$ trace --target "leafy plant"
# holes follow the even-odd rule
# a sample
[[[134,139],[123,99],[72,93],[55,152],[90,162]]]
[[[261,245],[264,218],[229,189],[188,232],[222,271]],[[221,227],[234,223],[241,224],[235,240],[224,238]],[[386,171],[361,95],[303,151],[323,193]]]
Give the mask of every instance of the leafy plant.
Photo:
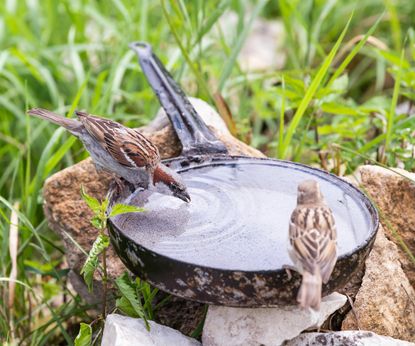
[[[99,232],[99,233],[90,250],[81,271],[89,290],[92,290],[94,274],[99,266],[99,257],[102,253],[102,270],[101,277],[103,286],[102,309],[102,314],[101,319],[105,319],[107,311],[107,305],[108,277],[106,257],[106,250],[110,243],[107,233],[107,224],[108,218],[114,217],[121,214],[135,212],[142,212],[145,210],[136,206],[121,204],[115,204],[108,213],[109,200],[106,198],[101,202],[86,193],[83,187],[81,187],[81,196],[95,215],[91,218],[91,223]],[[125,275],[120,278],[116,279],[116,283],[123,297],[129,298],[136,314],[145,320],[147,328],[150,328],[145,315],[142,311],[141,300],[128,290],[129,286]],[[79,340],[80,345],[87,345],[87,339],[91,344],[91,328],[88,324],[89,329],[83,324],[81,324],[80,331],[76,340]]]
[[[153,288],[150,295],[143,299],[143,292],[147,287],[150,288],[149,284],[145,283],[142,285],[141,279],[132,280],[126,272],[122,276],[118,277],[115,281],[119,291],[121,293],[121,297],[116,300],[116,307],[127,315],[133,317],[137,317],[142,318],[145,322],[147,330],[150,330],[150,326],[148,322],[148,316],[151,320],[154,318],[151,304],[158,290]],[[142,300],[146,302],[143,307]]]

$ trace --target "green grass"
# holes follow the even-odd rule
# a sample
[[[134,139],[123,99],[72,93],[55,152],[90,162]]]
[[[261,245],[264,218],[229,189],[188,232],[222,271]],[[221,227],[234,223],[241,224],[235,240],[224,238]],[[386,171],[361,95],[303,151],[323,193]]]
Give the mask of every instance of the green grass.
[[[159,106],[128,46],[129,41],[147,40],[189,95],[203,98],[222,110],[217,93],[228,103],[232,116],[231,122],[238,137],[271,156],[322,166],[336,173],[342,165],[350,173],[369,158],[391,166],[400,165],[411,171],[415,168],[413,153],[415,118],[406,114],[408,107],[396,112],[396,106],[406,101],[411,104],[415,98],[415,38],[412,19],[415,15],[414,1],[364,0],[354,3],[346,0],[312,1],[289,0],[252,2],[232,0],[203,1],[143,0],[88,1],[84,0],[38,1],[8,0],[0,3],[0,168],[0,320],[0,340],[34,345],[71,343],[81,321],[89,322],[88,305],[67,289],[67,267],[64,261],[62,243],[47,227],[42,210],[42,184],[48,176],[87,157],[79,141],[52,125],[27,116],[24,111],[31,107],[42,107],[71,115],[76,108],[117,120],[131,126],[142,126],[151,120]],[[286,34],[284,49],[287,59],[283,70],[248,73],[239,67],[237,58],[257,15],[282,21]],[[18,220],[17,272],[14,305],[8,306],[9,284],[12,265],[9,248],[10,220],[13,213]],[[217,24],[229,9],[236,14],[235,35],[226,35]],[[341,50],[358,35],[363,35],[362,39],[345,52]],[[369,44],[369,37],[380,39],[389,49]],[[332,142],[339,145],[333,150]]]

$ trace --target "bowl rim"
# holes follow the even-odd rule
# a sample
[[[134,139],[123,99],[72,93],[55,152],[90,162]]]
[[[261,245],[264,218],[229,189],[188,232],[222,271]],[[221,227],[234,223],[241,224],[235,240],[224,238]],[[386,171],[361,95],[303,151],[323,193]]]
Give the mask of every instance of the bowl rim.
[[[179,174],[188,170],[231,163],[237,161],[244,160],[246,164],[259,163],[267,164],[304,171],[311,173],[326,181],[336,181],[344,188],[340,188],[349,193],[355,201],[360,203],[366,209],[366,213],[369,219],[369,231],[363,242],[360,242],[356,247],[337,257],[337,262],[347,259],[368,246],[376,235],[379,228],[379,215],[377,210],[370,199],[360,190],[352,184],[338,176],[318,168],[295,162],[270,158],[264,158],[239,155],[198,155],[190,157],[177,157],[162,161],[169,166],[174,166]],[[197,268],[224,273],[242,273],[250,275],[257,274],[265,274],[278,273],[286,270],[282,268],[258,270],[226,269],[197,264],[177,259],[157,252],[138,243],[125,233],[109,218],[108,223],[111,228],[119,233],[130,242],[156,256],[184,266],[191,266]]]

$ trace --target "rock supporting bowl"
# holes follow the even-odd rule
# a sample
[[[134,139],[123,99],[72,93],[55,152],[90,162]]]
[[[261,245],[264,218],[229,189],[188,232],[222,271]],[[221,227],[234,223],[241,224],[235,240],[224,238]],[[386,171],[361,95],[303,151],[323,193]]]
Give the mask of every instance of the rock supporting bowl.
[[[292,264],[287,252],[288,242],[288,223],[291,212],[295,208],[297,186],[300,181],[312,178],[319,182],[323,193],[335,216],[338,232],[338,260],[330,280],[323,288],[323,296],[343,287],[357,269],[362,266],[373,244],[378,227],[378,215],[370,200],[356,188],[338,177],[318,169],[295,163],[277,160],[227,156],[225,147],[208,130],[175,82],[163,67],[148,45],[139,43],[131,45],[138,53],[142,67],[174,126],[183,146],[182,156],[164,162],[180,173],[188,186],[192,201],[189,205],[175,198],[145,191],[136,191],[121,202],[145,207],[146,213],[124,214],[109,220],[111,241],[122,261],[131,271],[160,289],[180,297],[207,303],[243,307],[271,306],[295,303],[301,277],[295,272],[290,279],[283,266]]]

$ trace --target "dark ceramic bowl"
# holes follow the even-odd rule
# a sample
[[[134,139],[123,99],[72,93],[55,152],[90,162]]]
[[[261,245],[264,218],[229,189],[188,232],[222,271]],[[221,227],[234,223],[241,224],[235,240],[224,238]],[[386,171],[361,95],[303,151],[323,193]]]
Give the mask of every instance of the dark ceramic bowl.
[[[323,296],[344,287],[354,272],[361,268],[373,244],[378,227],[378,216],[376,210],[364,194],[345,181],[324,171],[296,163],[278,160],[227,156],[225,146],[211,133],[192,107],[183,93],[146,44],[135,43],[130,46],[138,53],[140,64],[167,113],[183,146],[182,156],[164,162],[180,173],[187,184],[192,201],[189,205],[175,198],[139,190],[127,197],[123,202],[145,207],[146,212],[120,215],[109,221],[111,241],[124,264],[134,273],[162,290],[180,297],[206,303],[242,307],[276,306],[295,303],[301,277],[295,272],[290,279],[283,266],[292,264],[287,252],[289,217],[296,204],[297,185],[300,181],[311,178],[318,181],[327,202],[333,211],[338,231],[338,260],[329,282],[323,286]]]

